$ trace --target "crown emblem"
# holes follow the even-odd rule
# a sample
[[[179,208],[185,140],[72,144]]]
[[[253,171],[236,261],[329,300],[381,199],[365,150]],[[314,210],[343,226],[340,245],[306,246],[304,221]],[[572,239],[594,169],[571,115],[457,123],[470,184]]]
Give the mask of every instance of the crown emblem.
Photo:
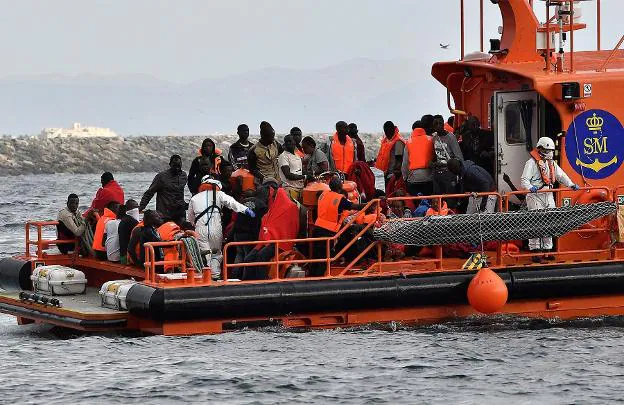
[[[589,130],[594,132],[595,135],[597,132],[602,130],[602,127],[604,122],[603,118],[599,117],[596,116],[595,112],[592,117],[588,118],[587,117],[586,124]]]

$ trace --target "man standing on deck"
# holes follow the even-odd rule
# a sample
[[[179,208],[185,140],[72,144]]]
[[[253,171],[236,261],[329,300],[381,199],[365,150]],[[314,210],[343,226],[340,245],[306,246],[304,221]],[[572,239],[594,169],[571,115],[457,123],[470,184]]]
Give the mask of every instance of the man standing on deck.
[[[419,193],[426,196],[431,195],[433,190],[431,164],[434,156],[432,136],[427,135],[420,121],[416,121],[412,127],[412,133],[410,138],[406,143],[402,164],[402,174],[407,184],[407,191],[412,196],[417,196]]]
[[[143,212],[155,193],[156,195],[156,209],[163,218],[163,221],[176,220],[185,216],[186,204],[184,200],[184,188],[187,182],[187,175],[182,169],[182,159],[178,154],[170,156],[169,169],[161,172],[156,175],[147,191],[144,193],[139,205],[139,210]]]
[[[249,128],[247,124],[240,124],[237,129],[237,133],[239,137],[237,141],[230,146],[228,156],[228,160],[233,166],[235,170],[241,168],[248,169],[248,165],[247,156],[249,151],[253,144],[248,140],[249,136]]]
[[[386,180],[394,173],[400,173],[405,146],[405,142],[401,136],[398,127],[397,128],[391,120],[384,123],[383,128],[385,136],[383,137],[379,151],[375,163],[375,167],[383,171],[385,176]]]
[[[433,136],[434,154],[434,160],[432,164],[433,170],[433,192],[435,195],[444,194],[453,194],[457,193],[457,176],[448,170],[447,164],[450,159],[455,158],[463,161],[463,156],[460,147],[453,133],[448,133],[444,128],[445,123],[443,118],[439,117],[433,120],[433,130],[435,131]],[[456,208],[457,203],[456,199],[447,199],[449,208]]]
[[[531,153],[531,158],[526,163],[521,178],[521,187],[528,190],[532,193],[526,196],[526,202],[528,210],[536,210],[556,207],[553,193],[548,192],[538,193],[539,190],[546,189],[551,189],[555,187],[555,182],[559,182],[563,186],[578,190],[578,187],[559,166],[554,160],[555,143],[550,137],[543,137],[538,140],[536,147]],[[529,240],[529,249],[533,252],[537,253],[550,251],[553,247],[552,237],[543,237]],[[533,256],[533,262],[538,263],[542,262],[542,256]],[[554,255],[546,255],[543,259],[550,260],[555,260]]]
[[[199,236],[197,240],[203,255],[207,256],[213,279],[217,279],[221,277],[221,266],[223,259],[222,245],[223,243],[223,234],[221,213],[224,208],[228,208],[239,213],[243,213],[253,218],[255,214],[253,210],[238,202],[232,197],[221,191],[222,186],[221,182],[206,175],[202,180],[202,184],[201,191],[190,199],[187,218],[190,223],[194,225],[195,229]]]
[[[329,162],[330,170],[347,173],[351,166],[356,161],[356,151],[355,144],[349,135],[348,124],[343,121],[336,122],[336,131],[333,136],[330,136],[323,150],[327,157]]]
[[[306,177],[303,173],[302,159],[296,154],[296,145],[292,135],[288,135],[284,137],[284,150],[280,155],[278,160],[280,168],[279,173],[282,187],[286,190],[290,197],[295,201],[301,202],[302,192],[305,185]]]
[[[290,131],[290,137],[291,135],[294,142],[295,148],[295,155],[302,159],[304,158],[305,154],[302,147],[301,143],[303,138],[302,131],[301,129],[297,127],[293,127]]]
[[[356,156],[358,161],[366,162],[365,149],[364,143],[358,134],[358,128],[356,123],[350,123],[348,126],[348,132],[349,136],[354,142],[356,146],[356,152],[357,150]]]
[[[263,121],[260,125],[260,140],[249,150],[248,157],[248,163],[250,172],[255,176],[257,184],[262,184],[264,177],[279,178],[279,170],[278,157],[283,151],[282,147],[275,139],[275,132],[270,123]]]

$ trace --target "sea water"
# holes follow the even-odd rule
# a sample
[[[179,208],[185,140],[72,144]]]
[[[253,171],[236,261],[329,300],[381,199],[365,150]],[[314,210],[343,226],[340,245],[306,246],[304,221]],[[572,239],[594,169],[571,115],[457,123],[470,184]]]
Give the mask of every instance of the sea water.
[[[186,337],[140,336],[129,334],[79,334],[39,325],[18,326],[12,317],[0,314],[0,404],[149,403],[333,403],[344,404],[379,403],[483,404],[600,403],[621,402],[624,395],[624,319],[615,317],[569,322],[527,320],[510,317],[478,318],[439,325],[406,328],[393,323],[350,329],[295,331],[276,328],[237,331],[219,335]],[[30,219],[54,219],[72,191],[81,197],[81,206],[89,204],[99,185],[99,175],[56,175],[0,177],[0,258],[24,252],[24,223]],[[139,199],[152,180],[154,173],[118,174],[117,179],[126,191],[126,198]]]

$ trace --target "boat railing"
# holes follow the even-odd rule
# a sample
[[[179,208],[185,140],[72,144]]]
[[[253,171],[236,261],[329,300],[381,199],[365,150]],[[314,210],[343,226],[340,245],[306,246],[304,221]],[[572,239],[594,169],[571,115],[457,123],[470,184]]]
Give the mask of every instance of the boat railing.
[[[44,228],[55,226],[56,227],[59,223],[58,221],[28,221],[25,226],[25,253],[26,257],[34,257],[42,259],[47,255],[46,251],[49,247],[61,244],[74,244],[75,248],[77,241],[76,239],[48,239],[44,238]],[[37,240],[31,240],[31,228],[36,228]],[[35,255],[33,256],[31,249],[32,246],[36,247]]]
[[[589,187],[581,187],[576,191],[569,188],[543,189],[537,191],[537,194],[552,193],[557,207],[566,206],[571,206],[584,203],[579,201],[582,193],[599,196],[601,201],[611,201],[618,202],[616,192],[621,187],[624,191],[624,185],[613,190],[605,186],[593,186]],[[555,242],[553,251],[536,252],[534,251],[526,253],[518,252],[511,252],[509,243],[504,245],[502,251],[503,255],[516,259],[537,256],[556,256],[580,254],[589,254],[606,253],[612,251],[612,247],[610,244],[598,249],[590,249],[562,250],[559,244]],[[599,219],[592,222],[598,222],[598,225],[590,223],[583,227],[569,232],[568,234],[574,233],[580,236],[589,238],[597,234],[609,234],[614,225],[612,216],[603,221]],[[526,196],[532,193],[526,189],[509,192],[504,195],[504,212],[508,211],[511,197]]]
[[[230,269],[260,266],[271,266],[268,275],[269,279],[276,280],[285,278],[284,273],[280,268],[296,265],[316,263],[324,263],[326,268],[322,277],[328,278],[369,275],[373,273],[383,274],[385,268],[406,265],[432,265],[439,270],[443,270],[443,255],[442,246],[433,246],[434,258],[427,257],[400,261],[384,262],[383,257],[383,241],[372,241],[364,248],[349,262],[341,263],[347,251],[367,232],[373,228],[380,218],[380,200],[376,199],[371,201],[348,221],[337,234],[331,237],[279,240],[239,242],[229,242],[224,249],[224,265],[223,278],[227,281]],[[272,260],[263,262],[228,263],[228,250],[238,246],[251,246],[259,245],[275,245],[275,253]],[[313,243],[325,243],[325,258],[295,259],[288,259],[280,258],[280,246],[296,243],[309,243],[311,252]],[[388,198],[386,202],[399,201],[409,201],[436,200],[440,208],[443,204],[443,200],[477,197],[496,197],[498,210],[502,210],[502,196],[496,192],[486,192],[484,193],[475,193],[453,194],[426,196],[405,196]],[[354,234],[344,246],[332,256],[332,245],[336,244],[343,235],[353,229],[357,218],[372,209],[376,214],[376,221],[365,223],[354,230]],[[354,271],[359,262],[374,249],[375,262],[367,268],[361,268]],[[389,221],[402,221],[418,220],[422,218],[403,218]],[[499,245],[497,257],[500,257],[501,248]],[[332,271],[335,267],[337,271]]]
[[[182,241],[164,241],[162,242],[149,242],[144,244],[145,254],[145,260],[144,264],[145,274],[145,282],[155,284],[168,281],[194,285],[199,284],[205,285],[211,283],[211,275],[210,271],[199,272],[193,267],[188,265],[186,247]],[[170,260],[163,258],[163,260],[157,260],[156,249],[176,249],[179,253],[174,260]],[[180,269],[181,273],[175,273],[183,275],[184,278],[180,279],[173,278],[169,279],[167,274],[157,273],[157,267],[164,268],[170,266]]]
[[[224,248],[224,260],[223,277],[224,281],[228,280],[229,269],[262,266],[271,266],[269,273],[269,279],[276,280],[284,278],[281,274],[280,267],[296,264],[300,265],[314,263],[325,263],[325,271],[323,277],[334,277],[331,272],[331,264],[341,258],[348,249],[356,243],[358,239],[374,226],[374,222],[364,224],[344,247],[334,256],[331,255],[332,246],[344,233],[353,228],[356,223],[357,217],[370,209],[374,209],[377,214],[377,219],[379,219],[379,212],[380,200],[376,199],[369,202],[355,215],[332,237],[317,237],[281,240],[253,241],[229,242]],[[259,262],[227,263],[228,250],[240,246],[255,246],[260,244],[264,247],[270,245],[274,245],[275,253],[271,261]],[[295,243],[307,243],[310,251],[314,243],[325,243],[325,258],[293,259],[280,259],[280,248]],[[370,250],[371,246],[367,248]]]

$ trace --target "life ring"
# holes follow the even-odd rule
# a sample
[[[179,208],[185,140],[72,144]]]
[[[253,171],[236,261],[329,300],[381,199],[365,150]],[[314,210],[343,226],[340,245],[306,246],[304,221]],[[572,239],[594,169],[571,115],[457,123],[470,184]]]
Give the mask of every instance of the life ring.
[[[574,206],[578,204],[590,204],[604,202],[612,200],[607,190],[599,189],[594,190],[582,190],[574,197],[572,201],[572,205]],[[609,218],[606,216],[604,216],[581,226],[581,229],[585,229],[606,228],[609,226]]]
[[[278,256],[278,261],[299,260],[304,260],[307,258],[303,254],[294,250],[282,251]],[[292,264],[284,264],[280,263],[279,270],[279,278],[281,279],[285,278],[286,273],[288,269]],[[269,273],[269,279],[274,279],[276,276],[276,265],[274,264],[270,266]]]

